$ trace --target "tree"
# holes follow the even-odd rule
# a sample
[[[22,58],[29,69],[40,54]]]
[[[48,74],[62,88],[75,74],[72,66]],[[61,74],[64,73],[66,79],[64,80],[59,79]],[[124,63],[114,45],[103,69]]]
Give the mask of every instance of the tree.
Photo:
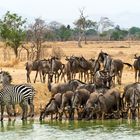
[[[74,22],[75,25],[79,32],[78,47],[82,47],[81,42],[83,35],[85,38],[85,45],[87,43],[86,40],[86,33],[87,29],[92,28],[90,27],[95,27],[95,25],[96,23],[86,18],[88,17],[84,15],[84,9],[80,9],[79,12],[80,10],[80,15],[79,19]]]
[[[36,57],[36,59],[39,60],[41,58],[42,44],[45,40],[46,33],[47,31],[45,21],[39,18],[37,18],[33,24],[29,25],[29,29],[28,33],[31,34],[27,36],[31,37],[30,39],[33,44],[33,45],[36,49],[36,54],[37,52]]]
[[[101,17],[99,21],[96,25],[96,29],[98,32],[98,36],[99,38],[101,32],[101,34],[105,34],[102,32],[104,32],[111,28],[112,27],[114,27],[114,25],[112,21],[107,17]],[[110,31],[109,38],[110,40],[111,33]]]
[[[3,39],[6,44],[6,46],[10,46],[13,50],[17,59],[18,56],[18,49],[23,42],[25,38],[25,32],[24,27],[26,20],[24,19],[22,19],[22,17],[17,15],[16,13],[10,13],[9,11],[3,16],[5,17],[1,20],[0,21],[0,35],[2,39]]]
[[[119,25],[117,25],[112,32],[111,37],[110,36],[111,40],[124,40],[128,35],[128,31],[123,29],[120,29]]]
[[[132,27],[127,31],[129,32],[129,36],[133,39],[140,39],[140,28],[138,27]]]
[[[112,27],[114,27],[114,25],[112,21],[107,17],[101,17],[99,22],[98,23],[98,31],[100,31],[102,33],[108,29]]]
[[[69,24],[66,28],[63,24],[58,31],[58,36],[60,37],[61,41],[67,41],[71,36],[71,30]]]

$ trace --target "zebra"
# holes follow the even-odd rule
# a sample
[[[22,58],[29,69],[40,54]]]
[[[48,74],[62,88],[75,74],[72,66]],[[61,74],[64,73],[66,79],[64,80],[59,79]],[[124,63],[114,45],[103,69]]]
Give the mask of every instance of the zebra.
[[[15,112],[15,105],[18,104],[19,104],[22,110],[22,120],[23,120],[27,119],[28,107],[29,104],[30,106],[30,116],[33,117],[34,115],[34,106],[33,101],[35,93],[35,89],[30,85],[26,84],[22,84],[18,85],[11,84],[12,80],[12,76],[8,73],[10,72],[2,71],[0,73],[0,83],[2,83],[2,89],[0,91],[0,98],[1,114],[1,121],[3,120],[3,116],[5,105],[7,109],[8,118],[10,119],[11,113],[10,114],[11,104],[13,107],[14,111],[14,115],[16,115]]]

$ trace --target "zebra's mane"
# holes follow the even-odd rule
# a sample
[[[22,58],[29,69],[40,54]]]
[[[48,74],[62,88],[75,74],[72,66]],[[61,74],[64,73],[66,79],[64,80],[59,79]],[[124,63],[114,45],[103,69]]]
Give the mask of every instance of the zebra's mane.
[[[3,75],[8,77],[9,81],[7,82],[11,83],[12,81],[12,77],[9,72],[5,71],[0,72],[4,74]]]

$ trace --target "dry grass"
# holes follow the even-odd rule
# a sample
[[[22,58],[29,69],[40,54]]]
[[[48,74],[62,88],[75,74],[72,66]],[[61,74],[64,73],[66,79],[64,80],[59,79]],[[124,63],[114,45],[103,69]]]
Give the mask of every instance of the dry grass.
[[[74,55],[81,56],[81,55],[87,58],[87,59],[92,58],[97,58],[98,53],[102,50],[110,54],[113,58],[120,59],[131,64],[133,64],[134,59],[134,54],[139,52],[137,51],[140,50],[140,43],[139,41],[133,42],[130,43],[130,47],[127,46],[129,46],[129,42],[123,42],[119,41],[113,42],[99,42],[95,41],[93,42],[89,41],[87,45],[83,44],[83,48],[78,48],[77,46],[77,42],[71,41],[73,42],[47,42],[43,44],[48,48],[44,48],[44,53],[46,53],[49,57],[52,53],[52,47],[56,47],[58,48],[60,47],[67,56]],[[22,59],[25,60],[24,62],[14,61],[14,57],[13,53],[11,53],[10,60],[6,62],[2,61],[3,59],[2,49],[2,43],[0,43],[0,52],[2,55],[0,55],[0,66],[2,69],[10,72],[13,78],[13,83],[18,84],[22,83],[26,83],[26,75],[25,66],[26,59]],[[48,91],[47,86],[47,84],[41,84],[38,76],[37,83],[33,85],[37,92],[35,96],[35,113],[38,114],[40,105],[44,106],[48,100],[49,100],[51,95]],[[117,88],[119,88],[121,92],[123,92],[123,88],[126,84],[134,82],[134,70],[130,69],[126,66],[125,66],[122,79],[122,86],[117,86]],[[35,72],[31,72],[31,77],[32,81],[33,81],[35,74]],[[66,63],[65,59],[64,58],[66,57],[62,57],[62,63]],[[22,55],[26,58],[26,53]],[[124,47],[119,47],[121,46],[126,46]]]
[[[53,48],[52,46],[52,51],[51,56],[54,56],[60,59],[64,56],[65,56],[65,54],[62,48],[58,46],[54,46]]]
[[[0,63],[0,67],[13,67],[19,64],[20,63],[19,59],[12,59],[14,60],[6,61],[1,61]]]

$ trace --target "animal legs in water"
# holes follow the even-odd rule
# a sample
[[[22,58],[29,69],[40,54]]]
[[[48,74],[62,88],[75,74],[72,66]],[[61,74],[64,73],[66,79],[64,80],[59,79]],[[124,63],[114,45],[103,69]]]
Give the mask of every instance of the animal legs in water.
[[[104,120],[105,116],[105,112],[102,112],[102,120]]]
[[[14,117],[16,117],[16,112],[15,105],[12,105],[14,113]]]
[[[1,121],[3,121],[3,117],[4,109],[5,106],[1,105]]]
[[[30,111],[29,116],[32,117],[34,116],[34,107],[33,103],[30,103]]]
[[[20,106],[22,109],[22,118],[20,119],[24,120],[27,119],[28,106],[27,104],[22,102],[21,104],[20,102]]]
[[[10,109],[11,109],[10,105],[6,105],[7,112],[8,116],[8,120],[11,121],[11,114]]]

